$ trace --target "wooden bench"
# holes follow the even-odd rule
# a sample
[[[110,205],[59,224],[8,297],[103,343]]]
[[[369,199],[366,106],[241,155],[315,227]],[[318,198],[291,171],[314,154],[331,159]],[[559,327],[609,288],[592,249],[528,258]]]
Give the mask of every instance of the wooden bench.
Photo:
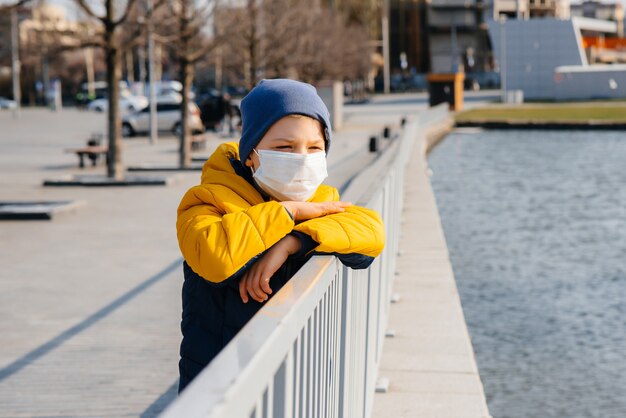
[[[85,165],[85,157],[89,158],[92,162],[92,166],[96,166],[100,156],[104,154],[106,160],[108,151],[108,147],[104,146],[92,145],[79,148],[66,149],[66,153],[73,153],[77,155],[79,159],[79,167],[84,169]]]

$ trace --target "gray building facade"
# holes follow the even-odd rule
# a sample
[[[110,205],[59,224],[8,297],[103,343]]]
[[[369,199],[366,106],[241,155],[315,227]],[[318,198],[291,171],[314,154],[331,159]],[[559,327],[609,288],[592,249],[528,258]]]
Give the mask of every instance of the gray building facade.
[[[616,33],[616,23],[584,18],[576,18],[565,20],[550,18],[542,19],[494,21],[489,21],[489,32],[494,52],[506,90],[522,90],[526,99],[538,100],[608,98],[606,97],[626,97],[626,93],[617,88],[605,91],[598,89],[594,90],[594,86],[606,85],[613,87],[626,84],[615,78],[615,72],[623,71],[622,66],[606,66],[601,72],[599,67],[589,65],[583,48],[581,30],[608,33]],[[559,73],[557,68],[567,68]]]
[[[554,98],[557,100],[578,100],[601,99],[617,99],[626,98],[626,65],[620,64],[618,65],[595,65],[587,67],[570,66],[556,67],[554,77]]]

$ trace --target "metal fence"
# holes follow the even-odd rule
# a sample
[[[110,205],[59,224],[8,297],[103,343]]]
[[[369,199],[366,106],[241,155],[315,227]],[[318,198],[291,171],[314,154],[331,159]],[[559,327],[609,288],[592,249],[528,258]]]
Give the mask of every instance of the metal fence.
[[[367,270],[352,270],[345,267],[333,256],[315,256],[269,301],[169,407],[161,416],[166,418],[217,417],[229,418],[240,417],[370,417],[377,373],[388,314],[398,241],[405,175],[405,167],[413,146],[419,146],[423,155],[426,151],[424,133],[428,126],[448,117],[446,105],[424,111],[407,124],[402,132],[393,139],[373,164],[365,168],[352,182],[342,198],[378,211],[384,220],[386,231],[386,248]]]

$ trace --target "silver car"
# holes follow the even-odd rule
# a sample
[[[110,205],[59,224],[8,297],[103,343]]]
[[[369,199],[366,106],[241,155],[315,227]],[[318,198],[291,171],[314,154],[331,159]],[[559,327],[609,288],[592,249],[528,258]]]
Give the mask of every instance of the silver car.
[[[8,99],[3,97],[0,97],[0,109],[7,109],[12,110],[17,108],[17,103],[13,100]]]
[[[148,105],[148,99],[143,96],[121,95],[120,97],[119,104],[122,114],[129,112],[133,112],[141,109]],[[108,99],[104,98],[92,100],[87,106],[87,110],[99,112],[105,112],[108,108]]]
[[[157,103],[156,107],[157,113],[157,129],[160,131],[171,131],[179,137],[182,131],[181,124],[181,107],[180,103]],[[122,135],[126,137],[134,136],[139,133],[149,132],[150,114],[149,106],[137,112],[123,116],[122,123]],[[204,126],[200,118],[200,110],[194,102],[189,102],[189,122],[192,133],[201,133],[205,131]]]

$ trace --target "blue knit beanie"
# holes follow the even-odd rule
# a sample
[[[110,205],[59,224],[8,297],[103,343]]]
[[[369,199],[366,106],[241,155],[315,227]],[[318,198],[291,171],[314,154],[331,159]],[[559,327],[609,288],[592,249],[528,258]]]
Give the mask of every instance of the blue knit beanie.
[[[329,111],[317,93],[316,89],[310,84],[288,79],[264,79],[245,96],[241,102],[242,134],[239,144],[240,161],[245,162],[249,155],[273,124],[285,116],[295,114],[307,116],[320,121],[325,129],[326,153],[330,145],[332,128],[331,128]]]

